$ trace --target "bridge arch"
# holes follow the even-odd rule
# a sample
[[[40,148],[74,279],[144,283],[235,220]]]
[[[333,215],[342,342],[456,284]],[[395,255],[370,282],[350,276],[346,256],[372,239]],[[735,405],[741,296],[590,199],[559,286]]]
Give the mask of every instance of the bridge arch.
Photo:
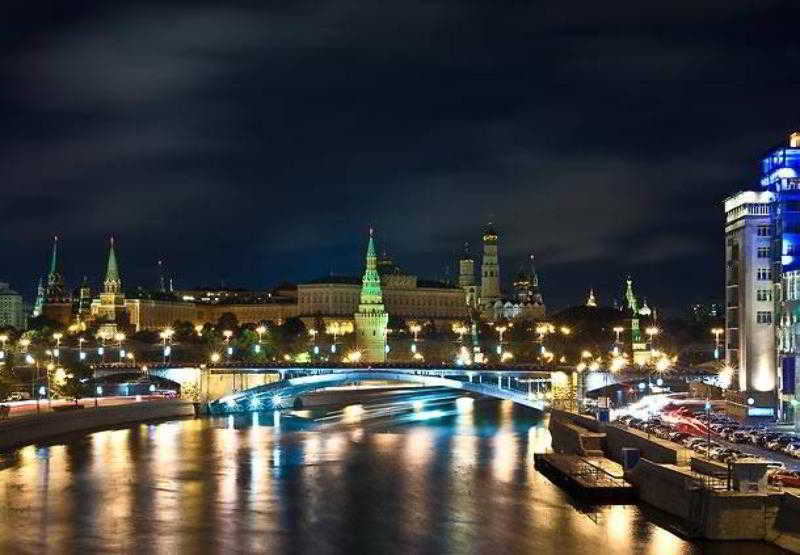
[[[479,383],[421,373],[399,372],[374,370],[368,371],[341,372],[317,374],[291,378],[255,387],[225,396],[208,404],[211,414],[223,414],[285,408],[291,405],[291,400],[299,395],[339,384],[375,380],[417,383],[433,387],[444,387],[497,398],[509,400],[539,411],[544,411],[544,401],[530,397],[525,392]]]

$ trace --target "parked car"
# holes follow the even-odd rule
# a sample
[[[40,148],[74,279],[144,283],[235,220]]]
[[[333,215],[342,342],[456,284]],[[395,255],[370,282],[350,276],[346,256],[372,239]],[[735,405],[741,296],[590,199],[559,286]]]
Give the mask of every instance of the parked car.
[[[778,471],[771,473],[768,478],[769,482],[778,485],[786,487],[795,487],[800,488],[800,471],[796,471],[778,470]]]
[[[800,458],[800,442],[796,443],[790,443],[784,447],[784,453],[788,455],[796,458]]]
[[[783,451],[783,448],[791,442],[793,438],[789,436],[780,436],[766,443],[766,447],[771,450],[776,451]]]
[[[670,441],[677,442],[681,442],[691,436],[687,433],[683,432],[671,432],[668,434],[668,438]]]

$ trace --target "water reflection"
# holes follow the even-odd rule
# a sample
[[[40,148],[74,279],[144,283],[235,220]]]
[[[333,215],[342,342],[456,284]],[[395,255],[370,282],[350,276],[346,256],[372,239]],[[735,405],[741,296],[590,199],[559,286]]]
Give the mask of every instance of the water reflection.
[[[273,412],[139,425],[69,438],[49,446],[29,446],[0,456],[0,553],[143,552],[149,553],[246,552],[344,553],[581,553],[600,548],[606,553],[698,553],[723,547],[693,544],[650,522],[637,506],[585,507],[574,504],[562,491],[532,469],[534,454],[549,447],[549,433],[530,411],[505,402],[469,402],[453,398],[416,410],[408,403],[409,415],[429,414],[426,418],[407,418],[402,414],[372,419],[369,404],[340,411],[336,426],[318,424],[319,411]],[[736,545],[753,554],[773,552],[767,545]]]

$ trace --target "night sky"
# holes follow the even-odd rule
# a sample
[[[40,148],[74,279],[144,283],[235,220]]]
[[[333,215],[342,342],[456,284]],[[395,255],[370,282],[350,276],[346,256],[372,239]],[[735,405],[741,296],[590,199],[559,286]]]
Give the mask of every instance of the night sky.
[[[501,267],[507,282],[531,251],[536,255],[545,301],[552,307],[580,303],[592,285],[601,303],[609,303],[628,272],[652,305],[678,310],[690,302],[722,298],[722,201],[729,194],[755,185],[760,156],[798,126],[800,39],[797,0],[643,1],[402,2],[337,2],[191,3],[60,2],[57,9],[32,2],[0,17],[0,178],[1,188],[0,278],[32,299],[36,278],[45,271],[53,233],[62,237],[64,273],[71,287],[85,274],[97,284],[103,275],[108,237],[115,235],[125,287],[155,284],[157,259],[163,258],[180,288],[209,283],[259,288],[326,275],[361,273],[368,227],[404,269],[428,278],[442,278],[447,264],[453,273],[463,241],[479,242],[482,226],[492,217],[500,234]]]

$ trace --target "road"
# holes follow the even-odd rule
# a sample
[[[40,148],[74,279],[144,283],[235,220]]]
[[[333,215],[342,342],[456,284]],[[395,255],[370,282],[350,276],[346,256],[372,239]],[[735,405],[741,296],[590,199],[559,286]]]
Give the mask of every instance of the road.
[[[15,417],[28,415],[37,413],[37,411],[44,412],[49,412],[55,407],[70,405],[74,404],[74,401],[59,399],[49,402],[45,400],[39,401],[37,409],[37,401],[33,400],[9,402],[1,403],[10,407],[9,417]],[[146,395],[144,396],[122,396],[93,398],[93,397],[79,399],[78,404],[82,405],[87,408],[94,407],[97,400],[97,406],[110,406],[126,404],[144,401],[154,401],[166,399],[160,395]]]

